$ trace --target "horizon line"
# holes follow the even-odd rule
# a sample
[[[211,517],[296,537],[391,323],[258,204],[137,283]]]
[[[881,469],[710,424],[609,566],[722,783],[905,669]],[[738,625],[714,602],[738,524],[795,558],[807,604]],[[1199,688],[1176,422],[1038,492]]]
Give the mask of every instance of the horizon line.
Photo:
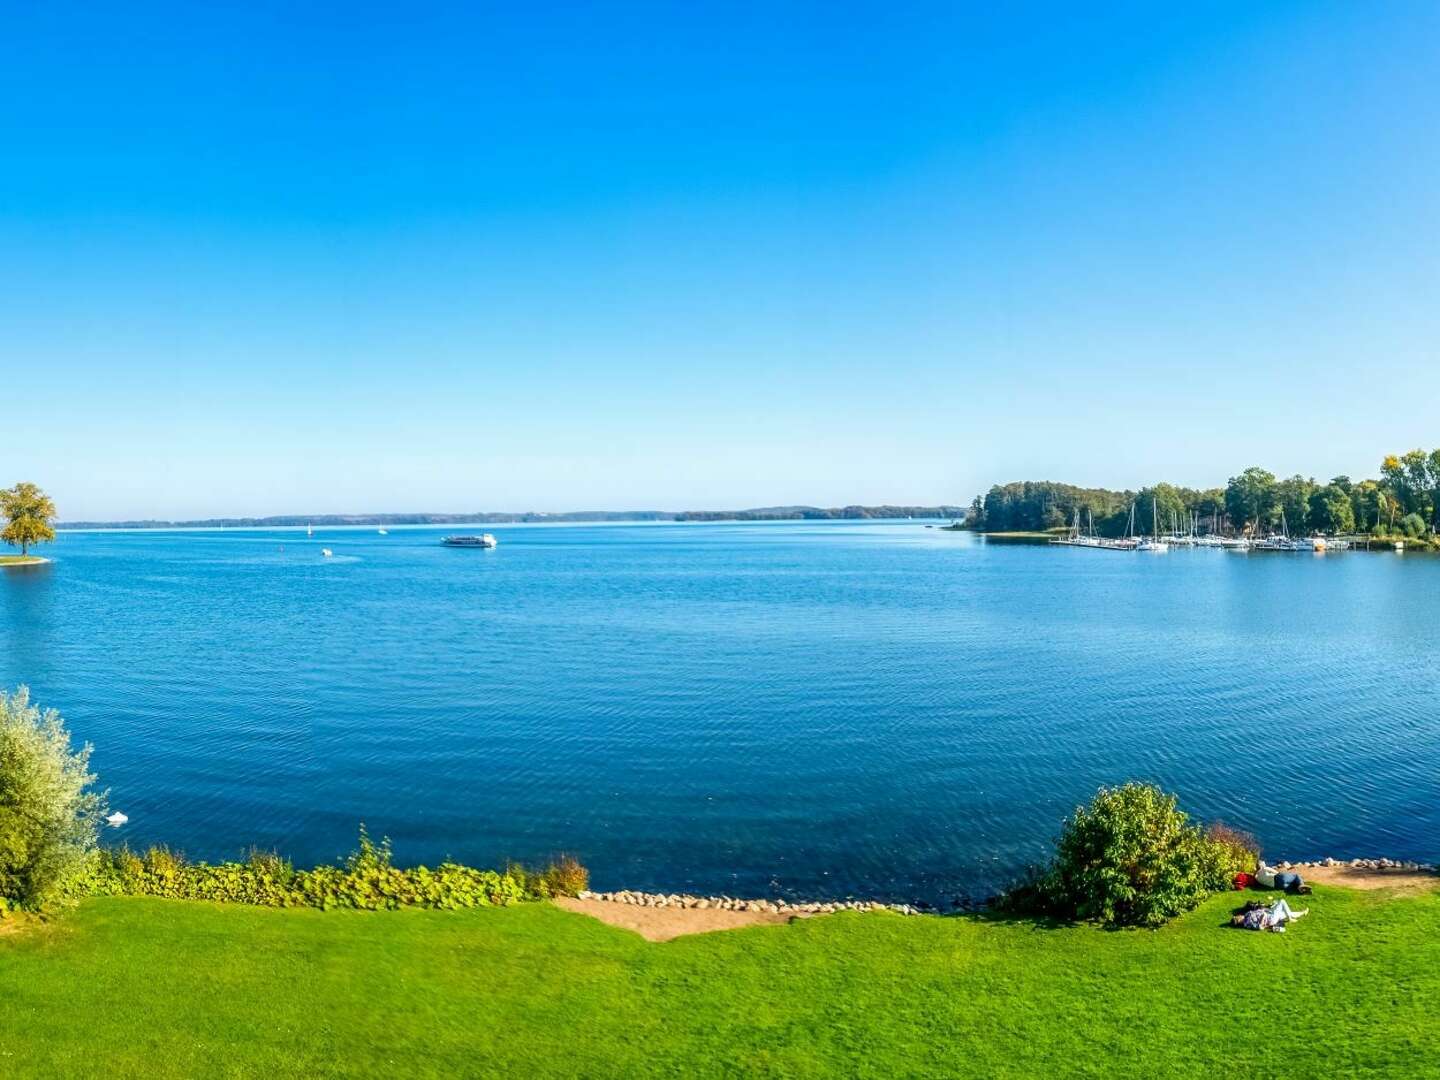
[[[318,526],[508,524],[555,522],[578,523],[593,521],[784,520],[860,519],[899,516],[955,517],[964,514],[964,506],[950,503],[857,503],[828,507],[805,504],[774,505],[739,509],[514,511],[327,513],[323,514],[280,514],[257,516],[219,516],[185,519],[139,518],[109,520],[81,519],[57,522],[54,528],[71,531],[90,529],[150,529],[218,527],[276,528]]]

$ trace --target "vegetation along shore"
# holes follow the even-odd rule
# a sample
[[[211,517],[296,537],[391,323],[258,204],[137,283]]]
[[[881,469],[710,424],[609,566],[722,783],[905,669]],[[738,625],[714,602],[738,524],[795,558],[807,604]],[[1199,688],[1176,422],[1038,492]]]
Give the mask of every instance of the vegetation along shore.
[[[1071,526],[1078,518],[1082,528],[1100,537],[1118,538],[1132,531],[1188,532],[1204,535],[1259,537],[1286,531],[1293,535],[1361,536],[1384,540],[1400,540],[1408,549],[1440,548],[1435,531],[1440,522],[1440,450],[1416,450],[1383,458],[1377,478],[1356,481],[1342,474],[1324,483],[1299,475],[1281,479],[1263,468],[1252,467],[1229,479],[1223,487],[1197,489],[1161,482],[1136,491],[1088,488],[1048,481],[1023,481],[996,485],[974,499],[965,515],[966,528],[998,535],[1045,534]]]

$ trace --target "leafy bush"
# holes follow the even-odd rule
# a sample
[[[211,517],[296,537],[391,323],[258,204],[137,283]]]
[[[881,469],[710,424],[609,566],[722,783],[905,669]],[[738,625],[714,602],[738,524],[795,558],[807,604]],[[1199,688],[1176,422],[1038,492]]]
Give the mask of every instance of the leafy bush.
[[[126,848],[98,851],[91,861],[88,873],[74,886],[74,895],[132,895],[251,904],[260,906],[374,910],[413,907],[449,910],[493,906],[569,893],[578,879],[582,889],[587,875],[582,865],[568,858],[535,873],[513,866],[502,873],[446,862],[433,869],[423,866],[405,869],[393,866],[389,841],[373,842],[362,825],[357,849],[340,866],[322,865],[309,870],[296,870],[288,861],[272,853],[252,851],[246,862],[188,864],[180,855],[160,846],[138,855]]]
[[[513,865],[509,868],[511,873],[520,875],[528,890],[539,897],[574,896],[588,887],[588,870],[570,855],[562,855],[539,872],[532,872]]]
[[[1415,538],[1420,536],[1425,532],[1426,526],[1424,518],[1417,513],[1409,513],[1399,523],[1406,537]]]
[[[41,908],[68,893],[74,881],[83,876],[96,848],[99,823],[104,811],[104,796],[88,790],[95,778],[88,772],[90,746],[73,751],[61,718],[54,710],[41,711],[29,703],[28,692],[23,686],[13,696],[0,691],[0,899],[6,907]]]
[[[1052,864],[1013,890],[1001,906],[1037,910],[1059,917],[1098,921],[1113,926],[1156,926],[1192,908],[1212,892],[1227,888],[1235,872],[1254,868],[1256,851],[1252,838],[1219,825],[1206,834],[1178,809],[1176,798],[1149,784],[1129,783],[1117,788],[1101,788],[1088,806],[1081,807],[1064,823]]]
[[[1221,859],[1227,872],[1227,881],[1232,880],[1235,873],[1253,870],[1257,865],[1261,851],[1259,843],[1253,835],[1220,822],[1209,824],[1205,831],[1206,840],[1216,849],[1216,857]]]

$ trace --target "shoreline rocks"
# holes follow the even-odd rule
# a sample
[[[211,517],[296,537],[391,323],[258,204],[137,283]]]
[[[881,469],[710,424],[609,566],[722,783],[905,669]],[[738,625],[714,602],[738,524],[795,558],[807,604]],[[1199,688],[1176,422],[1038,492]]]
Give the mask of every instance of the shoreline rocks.
[[[790,901],[782,899],[740,898],[723,895],[700,895],[685,893],[652,893],[635,890],[593,891],[579,892],[577,899],[645,907],[788,914],[800,917],[844,911],[868,912],[885,910],[905,915],[938,914],[937,908],[927,903],[900,903],[853,899],[816,901]],[[1274,864],[1278,870],[1300,872],[1313,868],[1348,868],[1368,870],[1391,870],[1415,873],[1440,873],[1440,864],[1410,860],[1397,860],[1383,857],[1340,859],[1328,857],[1299,861],[1281,860]],[[961,897],[951,905],[958,911],[977,910],[987,905]]]
[[[736,898],[725,895],[710,896],[670,893],[649,893],[632,890],[602,892],[588,891],[579,892],[578,899],[656,908],[682,908],[782,914],[801,916],[848,911],[864,912],[886,910],[905,915],[918,915],[923,913],[920,907],[910,904],[860,900],[820,901],[806,902],[777,899]]]
[[[1279,870],[1302,870],[1308,868],[1339,868],[1344,867],[1374,870],[1389,869],[1412,872],[1422,872],[1435,873],[1440,867],[1433,863],[1391,859],[1387,858],[1367,858],[1337,859],[1328,856],[1324,858],[1305,861],[1280,861],[1275,864]]]

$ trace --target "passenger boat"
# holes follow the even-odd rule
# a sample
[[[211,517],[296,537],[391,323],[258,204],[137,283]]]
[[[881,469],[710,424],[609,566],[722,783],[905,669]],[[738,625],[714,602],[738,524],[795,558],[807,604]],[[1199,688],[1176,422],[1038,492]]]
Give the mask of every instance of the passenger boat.
[[[496,548],[497,544],[496,538],[492,534],[486,533],[479,535],[464,535],[446,536],[441,539],[444,546],[462,547]]]

